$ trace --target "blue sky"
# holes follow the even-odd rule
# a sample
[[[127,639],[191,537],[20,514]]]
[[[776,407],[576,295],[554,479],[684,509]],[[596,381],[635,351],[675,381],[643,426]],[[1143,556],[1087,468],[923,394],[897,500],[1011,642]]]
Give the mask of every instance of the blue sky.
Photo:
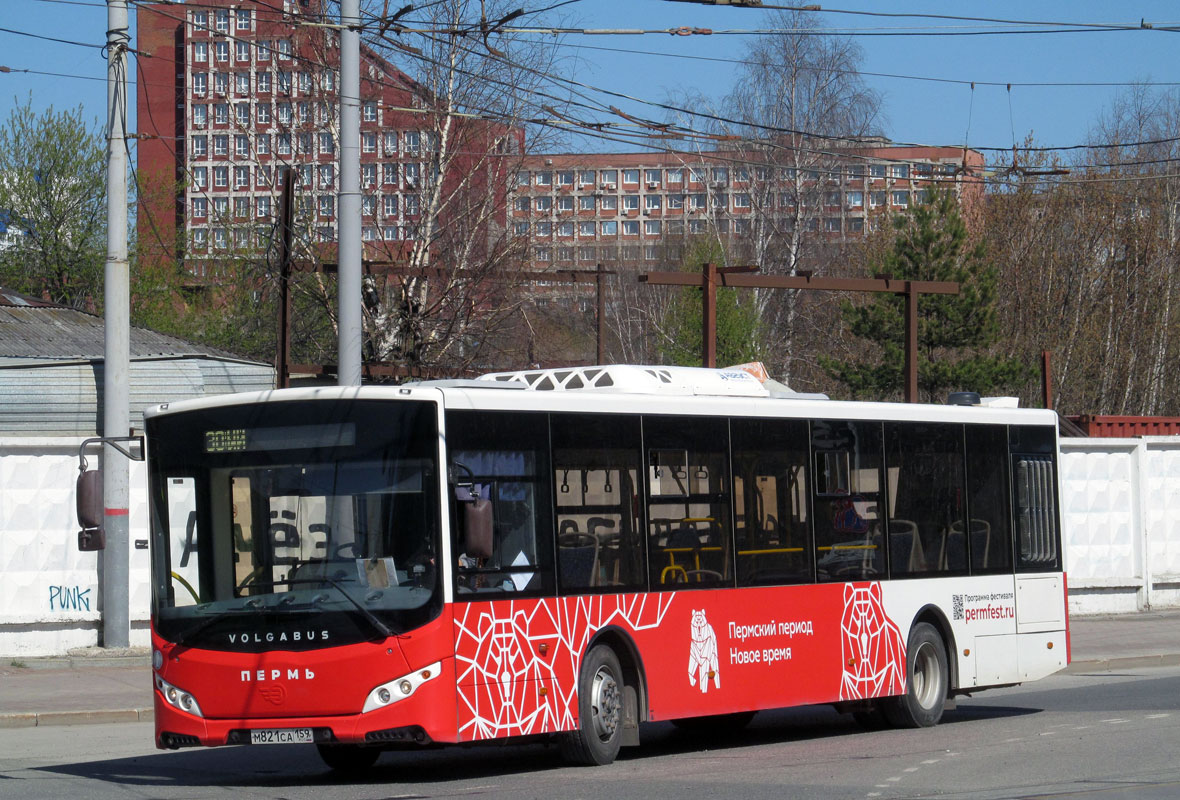
[[[1027,83],[1179,81],[1175,51],[1178,33],[1157,30],[941,37],[912,35],[855,37],[864,52],[863,71],[909,77],[869,76],[865,80],[884,95],[885,134],[896,141],[960,145],[967,136],[972,146],[1006,147],[1031,132],[1040,144],[1064,146],[1083,142],[1097,115],[1109,105],[1117,87],[1035,87]],[[724,59],[739,59],[748,37],[737,35],[689,36],[570,36],[565,39],[567,53],[575,55],[578,80],[658,102],[680,88],[693,88],[719,98],[732,85],[734,64],[594,49],[636,50]],[[88,118],[104,118],[105,85],[101,80],[22,73],[20,69],[104,79],[106,67],[99,50],[46,41],[0,31],[0,64],[15,71],[0,74],[0,119],[31,91],[36,108],[84,106]],[[1166,2],[1043,2],[1037,3],[963,2],[955,4],[910,0],[888,4],[843,0],[831,8],[962,15],[1059,22],[1178,24],[1180,8]],[[669,29],[683,26],[752,31],[767,26],[765,10],[708,6],[662,0],[581,0],[555,12],[576,27]],[[0,27],[98,45],[105,40],[106,8],[103,0],[0,0]],[[945,20],[895,19],[822,12],[819,16],[831,28],[881,32],[906,28],[961,30],[967,23]],[[968,85],[912,78],[978,82],[973,93]],[[659,111],[631,106],[648,117],[659,117]],[[983,83],[1013,83],[1012,90]]]

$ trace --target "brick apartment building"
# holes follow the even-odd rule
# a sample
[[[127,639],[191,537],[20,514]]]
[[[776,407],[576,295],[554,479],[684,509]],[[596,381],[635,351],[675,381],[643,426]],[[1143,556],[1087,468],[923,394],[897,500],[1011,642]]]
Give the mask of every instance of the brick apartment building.
[[[936,183],[959,194],[967,202],[982,193],[982,154],[955,148],[893,146],[885,140],[832,150],[806,159],[792,158],[793,166],[769,162],[765,156],[724,149],[692,153],[559,154],[529,155],[516,175],[509,203],[509,224],[512,235],[528,239],[530,259],[536,267],[605,264],[639,266],[678,261],[685,238],[705,234],[719,237],[736,257],[749,256],[754,238],[762,237],[773,246],[784,245],[796,228],[822,241],[843,241],[872,231],[880,214],[905,209]]]
[[[319,0],[276,0],[271,4],[234,0],[204,0],[198,4],[159,3],[138,6],[138,44],[141,54],[138,84],[138,162],[142,210],[138,218],[140,246],[163,257],[182,258],[198,278],[217,258],[265,250],[278,217],[282,167],[296,170],[296,236],[327,255],[337,235],[339,46],[335,31],[320,25]],[[425,195],[437,175],[436,136],[426,109],[429,94],[375,53],[362,48],[361,141],[362,234],[367,258],[397,259],[422,235]],[[490,146],[497,133],[485,125],[476,138]]]
[[[296,232],[306,246],[330,260],[337,229],[339,47],[335,33],[323,25],[318,0],[206,0],[189,4],[161,3],[138,6],[138,157],[141,203],[138,238],[146,257],[181,258],[199,280],[221,258],[266,250],[278,216],[281,168],[296,170]],[[709,232],[728,244],[735,258],[746,258],[756,239],[771,248],[781,247],[796,230],[822,242],[863,236],[878,213],[909,206],[935,180],[966,196],[983,190],[977,176],[983,156],[957,148],[898,147],[882,140],[799,157],[804,148],[794,150],[791,164],[733,149],[686,153],[516,155],[489,159],[479,153],[519,151],[519,147],[503,147],[506,130],[515,146],[524,138],[517,129],[470,123],[464,150],[485,170],[483,183],[469,179],[475,166],[450,170],[465,183],[497,195],[498,211],[479,215],[488,240],[503,237],[521,265],[536,268],[614,264],[638,268],[677,261],[686,238]],[[426,221],[426,199],[439,171],[427,91],[373,52],[362,48],[361,190],[362,234],[367,259],[401,261],[414,244],[469,225],[455,210]]]

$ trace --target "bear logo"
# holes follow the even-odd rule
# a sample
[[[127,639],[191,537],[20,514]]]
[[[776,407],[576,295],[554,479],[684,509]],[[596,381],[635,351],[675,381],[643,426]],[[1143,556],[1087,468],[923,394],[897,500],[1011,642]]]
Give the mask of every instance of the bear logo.
[[[709,679],[713,679],[715,688],[720,688],[716,637],[712,626],[707,622],[704,610],[692,610],[690,655],[688,669],[690,685],[697,685],[698,676],[701,693],[707,692]]]
[[[841,624],[842,657],[844,665],[839,696],[841,700],[860,699],[900,694],[905,691],[905,643],[897,626],[886,614],[880,584],[874,583],[867,585],[844,584],[844,608]]]

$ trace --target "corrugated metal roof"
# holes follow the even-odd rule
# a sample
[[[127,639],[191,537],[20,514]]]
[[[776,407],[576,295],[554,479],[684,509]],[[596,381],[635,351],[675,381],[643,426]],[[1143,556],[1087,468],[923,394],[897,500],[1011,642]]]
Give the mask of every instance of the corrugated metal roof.
[[[0,359],[73,360],[102,360],[104,347],[104,320],[99,316],[0,289]],[[130,354],[132,359],[175,356],[205,356],[224,359],[244,360],[230,352],[190,342],[143,328],[132,326],[129,335]]]
[[[101,402],[103,371],[101,363],[63,362],[44,366],[0,370],[0,436],[98,436],[102,427]],[[144,360],[131,362],[129,378],[130,427],[143,430],[142,410],[160,403],[229,392],[270,390],[274,385],[274,370],[267,365],[199,358],[172,358],[160,360]]]

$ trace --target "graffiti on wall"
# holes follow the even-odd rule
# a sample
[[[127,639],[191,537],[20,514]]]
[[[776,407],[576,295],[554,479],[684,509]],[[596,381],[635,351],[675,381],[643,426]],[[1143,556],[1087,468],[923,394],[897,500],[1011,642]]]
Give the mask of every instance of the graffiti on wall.
[[[79,586],[51,586],[49,588],[49,606],[51,611],[90,611],[90,587],[84,589]]]

